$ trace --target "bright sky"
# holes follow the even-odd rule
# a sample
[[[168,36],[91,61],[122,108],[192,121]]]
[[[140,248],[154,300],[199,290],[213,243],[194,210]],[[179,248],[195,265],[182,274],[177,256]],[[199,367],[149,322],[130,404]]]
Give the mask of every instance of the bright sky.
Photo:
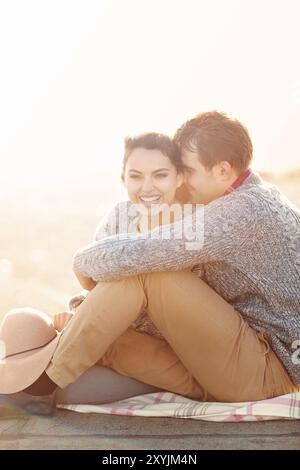
[[[300,124],[300,0],[148,0],[0,0],[0,138],[1,178],[16,185],[21,180],[63,180],[70,175],[78,178],[88,172],[99,177],[99,183],[109,186],[118,180],[124,136],[145,131],[157,131],[172,133],[188,118],[201,111],[218,109],[235,116],[247,125],[253,139],[255,151],[255,168],[270,171],[288,170],[300,166],[299,128]]]

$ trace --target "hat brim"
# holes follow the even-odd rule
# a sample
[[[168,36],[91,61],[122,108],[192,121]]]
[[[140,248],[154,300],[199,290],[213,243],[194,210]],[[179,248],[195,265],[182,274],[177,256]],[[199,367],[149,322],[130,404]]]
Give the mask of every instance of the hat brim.
[[[3,359],[0,360],[0,393],[5,394],[15,393],[23,390],[33,384],[46,369],[51,360],[61,335],[58,331],[56,337],[46,346],[44,346],[34,351],[27,352]]]

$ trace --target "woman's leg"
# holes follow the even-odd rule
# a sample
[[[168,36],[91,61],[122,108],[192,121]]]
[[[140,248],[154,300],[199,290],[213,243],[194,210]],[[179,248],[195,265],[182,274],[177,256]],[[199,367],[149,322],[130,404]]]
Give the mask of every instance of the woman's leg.
[[[88,369],[96,363],[115,370],[120,373],[158,388],[200,400],[206,400],[207,394],[192,376],[182,363],[166,341],[133,330],[130,326],[138,317],[147,304],[142,278],[137,276],[119,281],[98,283],[78,308],[74,316],[63,332],[57,349],[45,373],[61,388],[65,388],[76,380]],[[106,364],[105,360],[110,361],[112,357],[108,349],[118,338],[122,351],[114,365]],[[120,350],[115,343],[114,353]]]
[[[161,389],[141,382],[126,376],[120,374],[106,367],[95,365],[82,374],[75,382],[62,389],[57,389],[55,396],[55,400],[56,404],[98,404],[109,403],[121,400],[138,395],[157,392],[161,391]]]

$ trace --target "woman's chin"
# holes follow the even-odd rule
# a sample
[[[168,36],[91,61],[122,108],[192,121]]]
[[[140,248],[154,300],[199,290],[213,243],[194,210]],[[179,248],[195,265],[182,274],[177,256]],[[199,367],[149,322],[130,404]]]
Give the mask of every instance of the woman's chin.
[[[161,205],[161,202],[154,203],[150,203],[142,202],[140,200],[140,204],[142,204],[142,205],[150,210],[152,207],[156,208],[156,207]]]

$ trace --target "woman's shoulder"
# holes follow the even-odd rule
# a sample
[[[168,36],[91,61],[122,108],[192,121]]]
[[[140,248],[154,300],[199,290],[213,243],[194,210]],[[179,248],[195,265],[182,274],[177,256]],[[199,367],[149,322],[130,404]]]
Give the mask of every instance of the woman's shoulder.
[[[139,215],[136,205],[129,200],[121,200],[116,203],[108,212],[100,224],[100,229],[104,227],[106,234],[106,236],[110,235],[114,235],[120,233],[125,233],[134,231],[135,225],[136,220]],[[98,235],[96,239],[99,239]]]
[[[126,218],[130,220],[133,217],[137,214],[137,210],[135,204],[129,200],[122,200],[117,202],[111,210],[110,213],[111,216],[118,216]]]

